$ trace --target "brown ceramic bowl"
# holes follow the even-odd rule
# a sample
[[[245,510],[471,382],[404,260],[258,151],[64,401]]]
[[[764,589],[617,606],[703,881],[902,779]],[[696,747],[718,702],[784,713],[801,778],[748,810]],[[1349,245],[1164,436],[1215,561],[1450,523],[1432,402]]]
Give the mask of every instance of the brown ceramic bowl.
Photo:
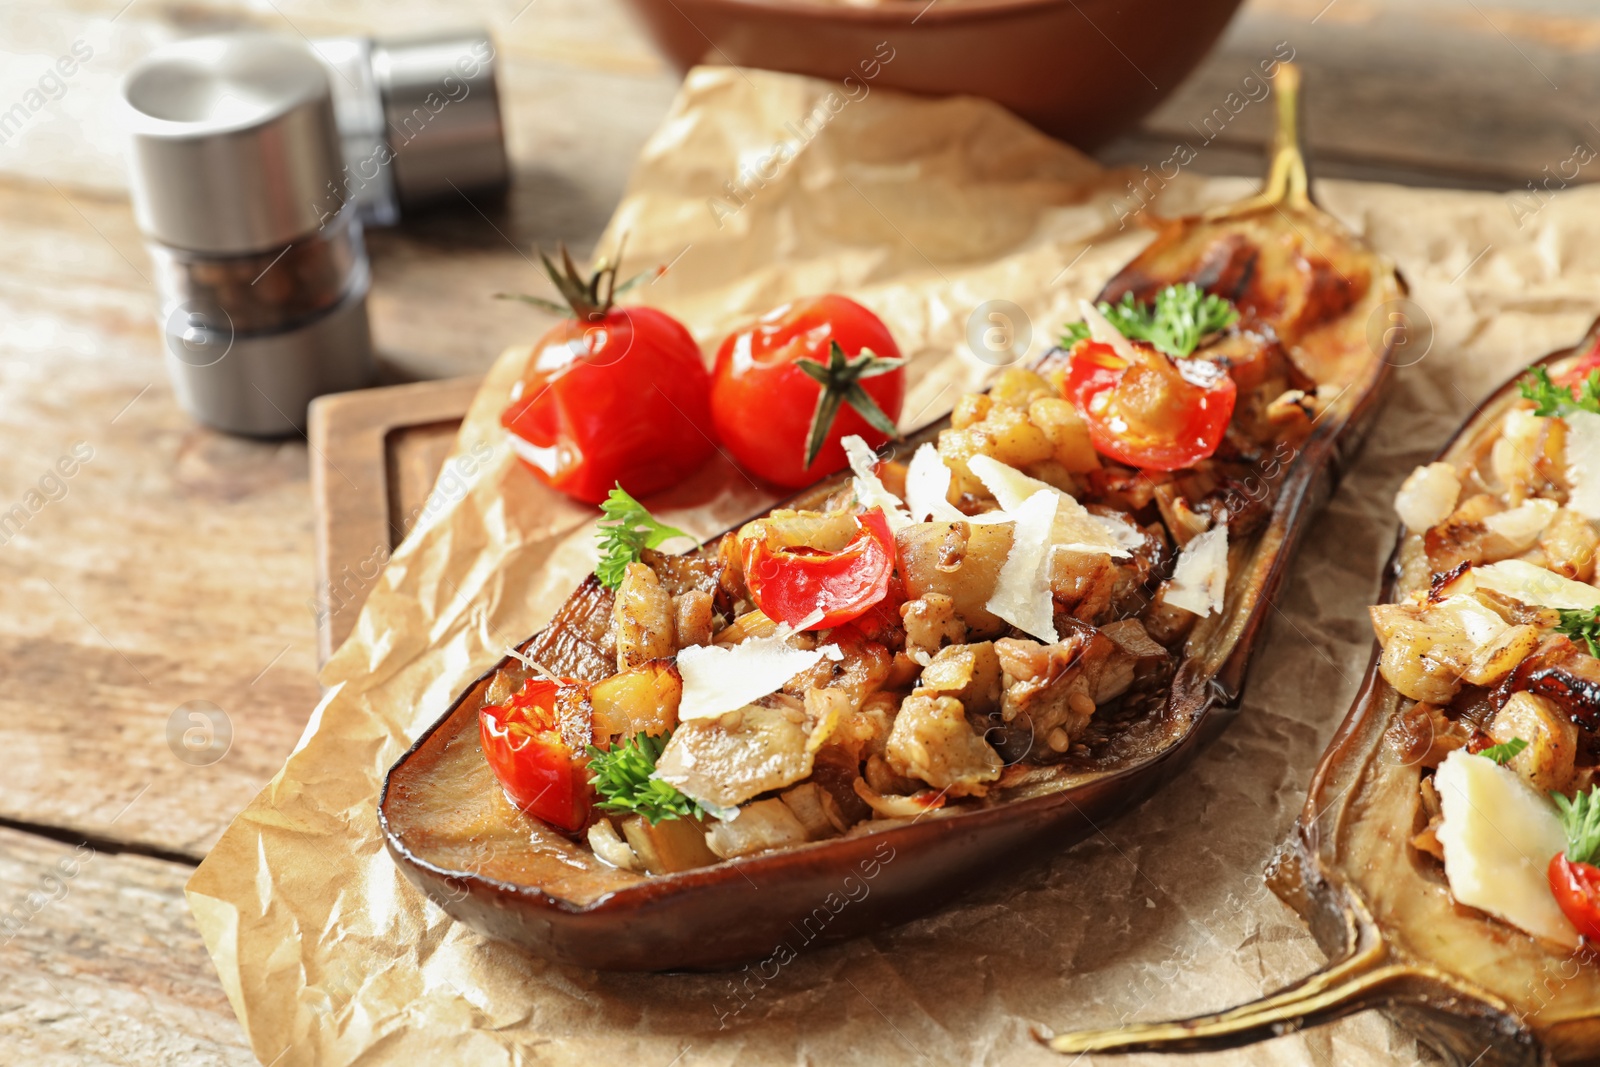
[[[819,0],[627,0],[661,50],[681,70],[702,63],[746,66],[851,81],[846,87],[859,95],[861,83],[934,95],[968,94],[994,99],[1049,134],[1090,150],[1130,128],[1162,101],[1210,49],[1241,0],[932,0],[882,0],[866,8]]]

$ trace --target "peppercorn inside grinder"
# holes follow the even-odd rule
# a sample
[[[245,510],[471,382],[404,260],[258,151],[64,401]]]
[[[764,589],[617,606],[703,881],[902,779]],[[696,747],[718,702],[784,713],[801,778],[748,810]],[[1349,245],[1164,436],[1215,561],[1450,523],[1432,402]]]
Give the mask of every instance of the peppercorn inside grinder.
[[[324,204],[329,183],[339,180],[344,164],[326,67],[301,42],[260,32],[186,39],[157,49],[130,72],[122,86],[123,113],[131,133],[131,188],[135,214],[155,267],[166,365],[180,403],[196,420],[226,432],[271,437],[304,430],[308,403],[318,395],[372,385],[375,370],[365,306],[370,276],[355,204],[330,214]]]

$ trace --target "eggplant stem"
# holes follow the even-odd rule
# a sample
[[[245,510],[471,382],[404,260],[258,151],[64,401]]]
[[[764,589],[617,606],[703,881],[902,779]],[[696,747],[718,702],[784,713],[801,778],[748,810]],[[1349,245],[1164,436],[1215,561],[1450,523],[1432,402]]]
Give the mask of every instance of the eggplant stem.
[[[1205,213],[1209,221],[1248,214],[1266,208],[1310,209],[1313,205],[1310,193],[1301,122],[1301,70],[1295,63],[1282,63],[1274,79],[1276,94],[1276,124],[1268,173],[1261,192],[1245,200]]]
[[[1353,1013],[1392,1003],[1408,980],[1418,978],[1417,967],[1391,963],[1382,944],[1344,959],[1278,992],[1227,1011],[1177,1021],[1134,1024],[1120,1028],[1071,1032],[1057,1035],[1035,1034],[1054,1051],[1064,1054],[1224,1050],[1337,1020]]]

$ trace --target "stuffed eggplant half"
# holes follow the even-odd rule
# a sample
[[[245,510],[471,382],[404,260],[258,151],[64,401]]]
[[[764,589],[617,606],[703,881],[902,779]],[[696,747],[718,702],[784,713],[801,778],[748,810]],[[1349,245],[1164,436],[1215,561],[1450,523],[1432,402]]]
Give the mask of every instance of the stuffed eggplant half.
[[[548,626],[471,687],[391,771],[379,809],[391,851],[407,874],[453,915],[484,932],[562,961],[615,969],[711,968],[769,955],[802,930],[829,940],[916,916],[1031,843],[1068,843],[1151,790],[1225,722],[1294,543],[1374,404],[1388,365],[1366,342],[1369,316],[1402,291],[1393,268],[1310,203],[1293,124],[1295,70],[1279,73],[1283,127],[1263,194],[1211,215],[1169,222],[1041,362],[1003,370],[987,393],[962,397],[949,420],[879,456],[858,439],[845,439],[852,470],[682,555],[662,552],[675,535],[624,493],[614,493],[600,526],[602,563]]]
[[[1600,327],[1599,321],[1582,344],[1541,361],[1494,395],[1437,460],[1407,477],[1395,501],[1402,529],[1382,599],[1370,612],[1378,646],[1363,691],[1319,769],[1295,838],[1285,847],[1271,875],[1272,886],[1306,918],[1336,963],[1312,979],[1263,1001],[1212,1017],[1056,1038],[1059,1052],[1223,1048],[1375,1006],[1390,1010],[1454,1062],[1485,1065],[1594,1062],[1600,1053],[1600,786],[1600,587],[1595,584],[1600,515]]]

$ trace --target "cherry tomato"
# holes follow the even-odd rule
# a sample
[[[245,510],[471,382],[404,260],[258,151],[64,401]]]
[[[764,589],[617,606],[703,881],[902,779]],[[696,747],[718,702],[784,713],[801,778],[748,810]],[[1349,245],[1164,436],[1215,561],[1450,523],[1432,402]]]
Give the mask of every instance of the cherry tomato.
[[[543,483],[587,503],[601,503],[615,484],[640,497],[675,484],[703,463],[715,447],[710,437],[710,379],[695,341],[680,323],[658,310],[644,307],[612,308],[557,325],[539,341],[500,418],[520,460]]]
[[[858,357],[865,349],[883,360],[900,360],[900,352],[886,325],[869,310],[843,296],[830,294],[790,303],[768,313],[755,324],[726,338],[717,352],[711,389],[711,409],[717,436],[743,467],[767,480],[791,488],[803,487],[847,465],[840,439],[855,433],[876,449],[891,436],[868,422],[848,399],[839,407],[816,459],[807,464],[805,455],[813,420],[824,387],[795,364],[801,358],[828,365],[832,343],[837,342],[846,357]],[[840,374],[839,389],[846,390],[854,381],[891,423],[900,415],[905,389],[904,370],[879,363]]]
[[[744,547],[744,571],[753,601],[768,617],[797,628],[820,608],[822,616],[802,629],[825,629],[856,619],[886,597],[894,570],[896,554],[895,541],[881,508],[874,508],[856,517],[860,532],[838,552],[827,553],[798,549],[771,549],[764,538],[749,540]]]
[[[554,708],[557,695],[567,683],[532,678],[504,705],[487,705],[480,710],[480,738],[485,757],[509,799],[520,810],[565,831],[578,831],[587,823],[591,792],[585,770],[556,727]]]
[[[1236,402],[1237,386],[1220,365],[1201,359],[1186,359],[1182,370],[1172,359],[1148,346],[1133,344],[1140,361],[1131,364],[1108,345],[1093,341],[1082,341],[1074,348],[1065,393],[1086,421],[1096,451],[1118,462],[1148,470],[1178,470],[1213,455],[1224,436]]]
[[[1563,852],[1553,857],[1547,869],[1547,877],[1553,893],[1563,912],[1583,936],[1591,942],[1600,942],[1600,869],[1591,864],[1571,861]]]

